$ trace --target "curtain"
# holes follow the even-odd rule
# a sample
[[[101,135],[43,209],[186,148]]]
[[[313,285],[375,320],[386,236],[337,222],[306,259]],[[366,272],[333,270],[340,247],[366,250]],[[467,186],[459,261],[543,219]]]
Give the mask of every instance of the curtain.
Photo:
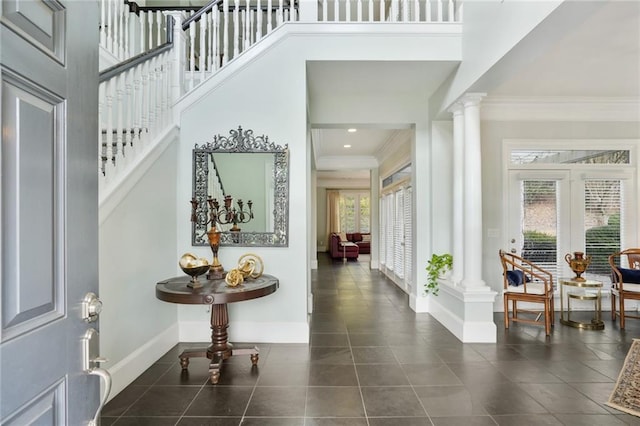
[[[337,190],[327,190],[327,224],[326,228],[327,232],[327,247],[330,247],[330,242],[329,237],[332,232],[340,232],[340,215],[339,206],[340,192]]]

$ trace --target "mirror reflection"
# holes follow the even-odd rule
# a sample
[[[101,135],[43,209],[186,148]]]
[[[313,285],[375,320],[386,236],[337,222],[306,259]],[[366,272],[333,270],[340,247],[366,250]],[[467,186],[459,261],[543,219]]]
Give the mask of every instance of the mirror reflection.
[[[220,245],[255,246],[287,246],[288,239],[288,148],[270,142],[267,136],[254,136],[252,130],[244,130],[240,127],[236,130],[231,130],[228,137],[220,135],[214,136],[213,141],[200,146],[196,144],[193,153],[193,197],[191,201],[192,207],[192,245],[209,245],[207,233],[213,225],[220,234]]]

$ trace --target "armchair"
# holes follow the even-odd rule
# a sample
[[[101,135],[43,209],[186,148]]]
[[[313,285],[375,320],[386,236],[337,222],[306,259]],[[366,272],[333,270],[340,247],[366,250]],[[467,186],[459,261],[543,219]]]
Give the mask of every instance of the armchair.
[[[640,248],[630,248],[610,255],[608,259],[612,272],[611,277],[612,285],[611,289],[612,319],[614,322],[618,316],[620,319],[620,329],[625,329],[625,317],[640,319],[638,314],[633,315],[628,313],[625,309],[625,300],[640,300]],[[619,301],[619,310],[616,312],[616,297]],[[624,265],[628,266],[628,268],[622,266]]]
[[[545,334],[549,335],[554,322],[554,290],[552,274],[539,266],[519,256],[499,250],[499,255],[503,271],[504,322],[507,330],[511,322],[521,322],[539,325],[544,324]],[[543,312],[526,309],[518,309],[517,302],[539,303],[543,305]],[[533,319],[519,316],[520,313],[536,315]],[[513,314],[509,315],[509,302],[511,302]]]

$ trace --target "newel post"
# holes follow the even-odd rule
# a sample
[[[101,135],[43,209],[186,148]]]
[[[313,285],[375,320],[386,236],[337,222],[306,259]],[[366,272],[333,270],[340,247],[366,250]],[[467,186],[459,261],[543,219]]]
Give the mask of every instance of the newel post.
[[[317,0],[299,0],[299,22],[318,22],[318,4]]]
[[[185,56],[186,39],[182,27],[182,12],[178,11],[168,11],[163,14],[173,17],[173,46],[170,63],[170,102],[172,106],[182,95],[184,89]]]

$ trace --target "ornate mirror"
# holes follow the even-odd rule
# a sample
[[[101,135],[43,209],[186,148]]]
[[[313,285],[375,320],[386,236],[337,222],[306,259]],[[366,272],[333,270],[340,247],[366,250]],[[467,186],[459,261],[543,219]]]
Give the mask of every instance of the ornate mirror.
[[[254,136],[253,131],[240,128],[230,130],[228,137],[220,135],[214,136],[213,141],[200,146],[196,144],[193,150],[193,197],[191,201],[192,207],[192,246],[209,246],[207,232],[213,224],[220,233],[220,246],[288,246],[288,196],[289,186],[288,149],[287,144],[283,147],[270,141],[267,136]]]

